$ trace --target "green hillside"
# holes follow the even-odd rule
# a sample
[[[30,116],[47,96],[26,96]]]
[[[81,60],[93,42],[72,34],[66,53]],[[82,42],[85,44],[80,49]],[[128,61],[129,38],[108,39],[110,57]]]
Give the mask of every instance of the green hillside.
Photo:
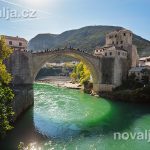
[[[93,53],[93,50],[98,46],[103,46],[105,43],[105,36],[106,34],[115,30],[119,30],[124,28],[121,27],[111,26],[89,26],[78,29],[67,31],[60,34],[39,34],[29,41],[29,49],[37,51],[38,50],[50,48],[63,48],[66,46],[70,46],[70,45],[75,48],[79,48],[85,50],[86,50],[91,53]],[[134,34],[133,39],[133,44],[137,46],[139,55],[142,56],[149,56],[150,54],[150,41],[146,40],[141,37]]]

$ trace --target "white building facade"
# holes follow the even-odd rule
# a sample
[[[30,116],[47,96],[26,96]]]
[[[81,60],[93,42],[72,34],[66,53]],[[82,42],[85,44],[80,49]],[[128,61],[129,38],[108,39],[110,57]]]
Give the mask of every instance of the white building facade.
[[[150,66],[150,56],[148,57],[143,57],[139,59],[139,66]]]
[[[18,37],[19,36],[15,37],[9,36],[4,36],[6,40],[7,45],[12,48],[16,51],[27,51],[27,49],[28,41],[26,39]]]

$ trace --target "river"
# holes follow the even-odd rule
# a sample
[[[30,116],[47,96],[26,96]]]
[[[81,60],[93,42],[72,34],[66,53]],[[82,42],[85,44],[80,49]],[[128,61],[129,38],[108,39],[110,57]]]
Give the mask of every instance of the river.
[[[9,132],[5,139],[0,142],[0,150],[17,150],[17,146],[19,142],[23,142],[26,144],[33,142],[36,142],[38,146],[45,150],[111,150],[150,150],[150,144],[147,138],[150,140],[150,106],[148,105],[134,104],[121,102],[117,102],[108,100],[101,98],[93,97],[80,91],[76,90],[61,88],[52,85],[44,84],[35,84],[34,87],[35,99],[34,106],[27,111],[23,115],[15,124],[13,130]],[[149,131],[149,137],[144,139],[133,138],[128,139],[128,134],[137,133],[144,133],[146,130]],[[115,132],[124,134],[121,139],[114,139],[114,134]]]

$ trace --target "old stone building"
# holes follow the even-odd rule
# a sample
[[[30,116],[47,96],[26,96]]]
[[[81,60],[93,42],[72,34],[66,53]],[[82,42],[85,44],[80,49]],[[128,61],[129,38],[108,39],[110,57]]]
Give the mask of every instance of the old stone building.
[[[115,31],[110,33],[106,35],[106,44],[102,47],[98,48],[94,51],[94,55],[98,56],[99,57],[114,57],[123,58],[128,60],[129,68],[138,66],[138,61],[139,57],[138,55],[136,46],[132,44],[132,41],[133,35],[131,31],[127,30],[123,29],[125,30]]]
[[[150,56],[146,57],[143,57],[139,59],[139,66],[150,66]]]
[[[26,51],[27,49],[27,42],[28,44],[27,40],[26,40],[23,38],[21,38],[17,36],[18,37],[9,36],[5,36],[6,41],[7,45],[14,49],[16,51]]]
[[[139,81],[143,82],[145,79],[146,77],[148,81],[149,79],[150,81],[150,66],[140,66],[138,67],[134,67],[129,70],[129,76],[135,75],[133,76],[135,76],[135,80],[138,81]]]

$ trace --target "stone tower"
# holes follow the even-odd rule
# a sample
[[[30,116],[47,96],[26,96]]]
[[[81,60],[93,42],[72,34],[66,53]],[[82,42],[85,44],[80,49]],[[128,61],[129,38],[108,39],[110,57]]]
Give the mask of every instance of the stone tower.
[[[106,46],[109,46],[114,45],[114,46],[119,48],[122,49],[126,50],[128,52],[128,56],[129,68],[134,67],[138,65],[139,55],[138,57],[137,49],[135,45],[134,46],[132,41],[133,35],[133,33],[131,31],[127,30],[123,29],[125,30],[115,31],[110,33],[106,35]]]

